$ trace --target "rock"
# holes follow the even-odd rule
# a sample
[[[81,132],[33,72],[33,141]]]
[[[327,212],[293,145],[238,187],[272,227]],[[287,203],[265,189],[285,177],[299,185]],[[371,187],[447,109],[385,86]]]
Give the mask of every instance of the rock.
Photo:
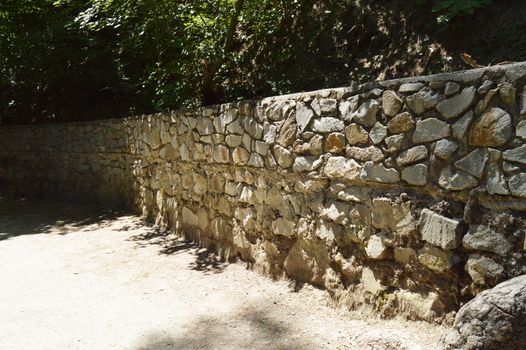
[[[437,105],[436,108],[444,117],[448,119],[452,119],[458,116],[462,113],[466,111],[474,101],[476,89],[473,87],[465,87],[460,94],[454,96],[444,100]]]
[[[213,133],[214,132],[214,128],[212,122],[209,118],[199,118],[197,122],[196,128],[199,134],[202,135],[209,135]]]
[[[446,160],[450,159],[455,152],[458,148],[458,144],[456,142],[445,139],[444,139],[437,141],[436,146],[435,144],[434,154],[439,158]]]
[[[232,153],[232,157],[234,165],[239,166],[246,165],[249,159],[249,152],[242,147],[236,147]]]
[[[443,273],[450,269],[457,262],[457,258],[452,251],[448,250],[446,251],[434,246],[429,244],[425,244],[423,248],[418,251],[418,261],[424,266],[436,272]]]
[[[465,249],[472,250],[476,250],[489,252],[504,256],[512,249],[512,245],[505,237],[486,226],[482,225],[471,225],[468,232],[463,238],[462,243]]]
[[[526,116],[526,89],[524,89],[522,95],[521,93],[520,104],[520,114],[523,118],[524,117]]]
[[[386,151],[389,153],[393,153],[398,151],[401,147],[403,142],[404,137],[403,133],[398,135],[394,135],[386,138],[385,141],[387,147]]]
[[[389,117],[393,117],[398,114],[401,109],[403,105],[403,101],[402,100],[395,91],[389,90],[383,92],[382,97],[382,107],[385,115]]]
[[[332,182],[330,189],[331,194],[340,200],[346,201],[357,202],[362,202],[367,201],[370,197],[370,189],[359,186],[349,186],[345,184]]]
[[[288,150],[281,146],[277,145],[276,144],[273,148],[273,152],[276,160],[280,167],[286,169],[293,165],[293,157],[291,153]]]
[[[423,164],[417,164],[412,166],[407,167],[402,170],[401,178],[411,185],[422,186],[427,185],[428,177],[428,169],[427,165]]]
[[[452,132],[454,137],[460,140],[464,138],[466,132],[473,118],[473,111],[468,111],[467,113],[453,124],[452,127]]]
[[[503,102],[509,106],[514,106],[516,101],[516,90],[511,83],[505,82],[498,84],[498,89],[500,97]]]
[[[343,151],[345,144],[345,138],[343,134],[341,133],[332,133],[327,136],[325,143],[325,147],[324,145],[325,152],[336,153],[340,153]]]
[[[395,169],[391,168],[387,168],[382,164],[373,163],[372,161],[367,161],[364,165],[360,175],[361,180],[369,181],[385,183],[395,183],[400,181],[400,176],[399,172]]]
[[[296,118],[293,116],[289,116],[285,121],[282,126],[279,134],[276,140],[277,143],[282,146],[285,147],[291,146],[296,139],[296,133],[297,129]]]
[[[500,167],[501,158],[501,152],[497,150],[493,149],[488,149],[489,159],[486,187],[488,193],[492,195],[495,194],[507,195],[509,192],[507,184],[503,174]]]
[[[512,194],[513,195],[519,197],[526,197],[526,175],[525,173],[521,173],[510,177],[509,182],[508,182],[510,190]]]
[[[300,132],[303,132],[307,127],[311,120],[314,116],[314,112],[307,106],[303,103],[302,102],[298,102],[296,106],[296,112],[295,116],[296,122]]]
[[[453,95],[457,93],[459,91],[460,87],[461,86],[457,83],[453,82],[448,82],[445,86],[444,94],[447,96]]]
[[[522,146],[509,150],[503,152],[503,159],[511,162],[515,162],[523,164],[526,164],[526,145],[522,145]]]
[[[441,99],[439,95],[435,92],[428,89],[424,89],[416,93],[407,97],[406,100],[407,105],[413,112],[417,114],[421,114],[430,109],[434,107],[439,103]]]
[[[387,135],[387,127],[378,122],[376,122],[371,130],[369,134],[369,136],[372,142],[376,145],[383,141]]]
[[[416,259],[416,252],[413,248],[407,247],[395,247],[394,250],[394,260],[402,264],[407,264],[411,263],[413,259]]]
[[[508,174],[509,175],[514,174],[520,171],[521,169],[522,168],[518,165],[514,163],[507,162],[503,162],[502,165],[504,173]]]
[[[339,108],[340,113],[341,115],[341,119],[347,122],[350,122],[352,118],[352,112],[354,112],[357,107],[359,96],[354,96],[347,100],[340,101]]]
[[[323,208],[320,212],[320,217],[334,222],[339,224],[346,225],[349,221],[348,214],[352,207],[348,204],[340,202],[331,202],[327,207]]]
[[[357,123],[363,126],[368,127],[372,127],[376,121],[376,115],[380,108],[379,103],[375,100],[368,100],[361,104],[357,111],[353,115],[352,120]]]
[[[241,120],[242,119],[238,118],[227,126],[227,132],[230,134],[237,134],[241,135],[245,132],[244,131],[241,125]]]
[[[399,91],[401,93],[409,93],[416,92],[423,88],[425,85],[421,83],[405,83],[400,86]]]
[[[264,128],[263,141],[268,144],[274,144],[277,137],[277,126],[266,122],[264,124]]]
[[[198,220],[198,216],[193,213],[193,211],[188,208],[184,206],[183,205],[182,212],[182,223],[191,226],[197,226],[199,222]]]
[[[256,141],[255,144],[255,151],[259,154],[263,156],[266,155],[267,152],[269,148],[269,145],[262,141]]]
[[[241,193],[243,188],[242,184],[230,181],[227,181],[225,184],[225,193],[231,196],[239,196]]]
[[[499,146],[505,144],[511,136],[512,128],[512,120],[510,115],[505,111],[497,107],[490,109],[490,110],[477,119],[471,131],[469,139],[469,144],[476,146]]]
[[[214,147],[213,156],[213,160],[218,163],[228,163],[230,160],[230,154],[229,150],[226,146],[222,145],[217,145]]]
[[[326,164],[323,170],[324,175],[331,179],[341,179],[354,180],[358,178],[361,171],[361,167],[356,161],[342,157],[332,157],[328,159]]]
[[[239,197],[239,201],[242,203],[255,204],[256,202],[256,197],[253,190],[249,187],[248,186],[244,186]]]
[[[475,178],[468,174],[462,171],[458,171],[457,173],[453,173],[450,166],[445,166],[441,172],[439,179],[439,185],[445,189],[453,191],[458,191],[468,189],[477,186],[478,182]]]
[[[313,156],[308,156],[304,157],[298,157],[296,158],[293,166],[293,170],[296,172],[309,172],[317,169],[322,163],[322,158],[320,158]]]
[[[401,166],[413,164],[419,161],[427,158],[428,154],[427,148],[422,145],[408,149],[404,151],[398,156],[396,160],[397,164]]]
[[[394,134],[398,133],[407,132],[411,130],[415,127],[415,123],[410,113],[404,112],[397,115],[392,119],[388,123],[387,127],[390,133]]]
[[[334,241],[336,237],[341,237],[343,234],[343,227],[334,223],[322,220],[317,226],[315,232],[315,236],[321,239],[326,241],[326,243],[330,244]]]
[[[526,140],[526,120],[522,120],[517,124],[516,129],[516,135],[524,140],[525,138]]]
[[[448,137],[450,134],[450,127],[447,123],[442,121],[435,118],[428,118],[426,119],[417,121],[415,130],[413,134],[412,141],[415,143],[422,143],[434,141],[439,139]]]
[[[240,135],[227,135],[225,141],[226,139],[226,143],[228,146],[233,148],[238,146],[241,145],[242,140],[242,136]]]
[[[323,137],[320,135],[314,135],[310,140],[308,145],[309,147],[309,153],[313,155],[320,155],[322,152]],[[344,140],[343,143],[344,145]]]
[[[344,127],[344,122],[341,120],[331,117],[321,117],[323,118],[315,119],[313,124],[312,131],[321,133],[325,133],[343,131]]]
[[[274,234],[283,236],[288,237],[292,237],[295,233],[296,225],[293,221],[287,220],[283,218],[279,218],[272,222],[272,230]]]
[[[244,121],[244,128],[251,137],[257,140],[262,138],[263,134],[263,126],[256,121],[255,119],[249,118],[245,118]]]
[[[477,148],[461,159],[459,161],[455,162],[455,166],[460,169],[478,178],[481,178],[484,171],[485,165],[488,159],[488,153],[487,149]]]
[[[251,167],[263,168],[265,165],[264,160],[260,154],[256,153],[252,153],[248,161],[247,165]]]
[[[445,332],[441,337],[438,348],[444,350],[469,350],[480,349],[489,350],[522,349],[526,335],[526,275],[516,277],[502,283],[491,289],[482,292],[462,307],[456,315],[453,327]],[[491,269],[495,270],[496,266]]]
[[[367,144],[369,141],[369,137],[367,131],[361,126],[355,123],[352,123],[345,128],[345,133],[347,140],[350,145]]]
[[[381,150],[374,146],[364,148],[356,147],[347,147],[346,152],[347,157],[350,158],[355,159],[362,162],[371,160],[375,162],[379,162],[379,161],[383,160],[384,156]]]
[[[485,80],[482,84],[478,89],[478,93],[482,95],[486,94],[489,91],[493,85],[493,81],[489,80]]]
[[[466,273],[467,271],[475,284],[481,285],[485,285],[487,280],[495,280],[501,276],[504,270],[502,265],[498,263],[493,259],[479,254],[471,254],[465,266]]]
[[[319,101],[321,115],[332,115],[336,114],[338,107],[338,103],[336,99],[328,98],[324,98]]]
[[[385,237],[378,235],[373,235],[369,237],[365,250],[368,257],[374,259],[381,259],[385,258],[388,252],[388,248],[385,243]]]
[[[423,240],[432,244],[445,250],[449,250],[457,248],[460,244],[460,221],[445,217],[427,209],[423,209],[419,222],[419,226],[422,237]]]
[[[386,287],[382,285],[380,280],[375,277],[373,270],[365,266],[362,270],[361,282],[363,286],[364,291],[373,294],[373,295],[378,293],[386,289]]]
[[[474,110],[476,115],[479,115],[483,113],[490,105],[495,97],[497,96],[498,89],[491,89],[484,97],[484,98],[479,101],[476,105]]]

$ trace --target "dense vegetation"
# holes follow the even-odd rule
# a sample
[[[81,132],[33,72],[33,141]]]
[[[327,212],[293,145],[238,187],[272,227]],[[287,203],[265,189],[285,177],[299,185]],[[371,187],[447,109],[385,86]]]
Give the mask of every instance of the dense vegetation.
[[[430,73],[466,67],[458,57],[459,52],[467,51],[483,65],[508,60],[522,60],[526,49],[526,4],[512,0],[408,0],[390,1],[356,0],[3,0],[0,4],[0,123],[6,124],[106,118],[236,100],[290,92],[346,85],[352,80],[361,81]]]

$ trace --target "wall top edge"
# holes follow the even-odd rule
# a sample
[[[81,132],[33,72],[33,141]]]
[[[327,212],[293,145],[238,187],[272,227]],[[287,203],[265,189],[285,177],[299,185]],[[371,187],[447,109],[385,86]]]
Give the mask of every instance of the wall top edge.
[[[447,81],[468,83],[473,82],[485,76],[496,74],[504,74],[509,81],[514,82],[526,75],[526,61],[507,64],[490,66],[481,68],[471,69],[420,76],[400,78],[356,84],[348,86],[315,90],[281,95],[270,96],[258,99],[240,101],[200,107],[175,110],[171,110],[145,115],[139,115],[96,120],[53,123],[0,126],[0,130],[4,130],[13,128],[48,127],[52,127],[58,125],[84,125],[105,124],[109,122],[122,122],[126,120],[148,116],[172,114],[176,114],[207,109],[219,109],[223,106],[233,106],[246,103],[270,102],[282,100],[302,98],[334,93],[344,96],[346,95],[350,96],[372,90],[376,88],[387,89],[394,88],[402,84],[409,83],[447,82]]]

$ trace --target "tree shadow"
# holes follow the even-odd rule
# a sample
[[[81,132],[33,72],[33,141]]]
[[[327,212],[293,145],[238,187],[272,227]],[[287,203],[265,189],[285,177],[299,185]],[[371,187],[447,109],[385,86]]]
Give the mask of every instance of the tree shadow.
[[[159,254],[168,255],[183,253],[188,253],[195,257],[194,261],[188,266],[191,270],[214,274],[222,272],[228,264],[219,258],[213,250],[202,247],[197,243],[175,235],[169,231],[156,227],[151,226],[148,232],[132,236],[127,240],[135,242],[137,247],[140,248],[150,245],[155,245],[159,246]]]
[[[201,317],[187,327],[181,335],[174,337],[161,332],[148,335],[141,345],[137,346],[134,350],[143,350],[216,349],[319,349],[319,345],[314,345],[307,337],[302,336],[287,323],[274,317],[268,309],[262,310],[260,306],[250,305],[245,307],[238,313],[213,317]]]
[[[59,201],[43,201],[35,199],[19,198],[14,198],[0,195],[0,241],[23,235],[42,234],[66,234],[78,231],[91,231],[110,225],[117,217],[127,214],[124,210],[120,210],[106,209],[99,206],[85,203],[81,205]]]

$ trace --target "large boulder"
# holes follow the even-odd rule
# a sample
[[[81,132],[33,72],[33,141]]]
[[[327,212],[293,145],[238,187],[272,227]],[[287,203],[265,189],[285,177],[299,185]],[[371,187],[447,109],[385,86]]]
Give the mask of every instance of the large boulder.
[[[526,349],[526,274],[509,280],[481,293],[461,308],[457,314],[452,329],[444,333],[439,343],[439,349],[450,350],[480,350]]]

